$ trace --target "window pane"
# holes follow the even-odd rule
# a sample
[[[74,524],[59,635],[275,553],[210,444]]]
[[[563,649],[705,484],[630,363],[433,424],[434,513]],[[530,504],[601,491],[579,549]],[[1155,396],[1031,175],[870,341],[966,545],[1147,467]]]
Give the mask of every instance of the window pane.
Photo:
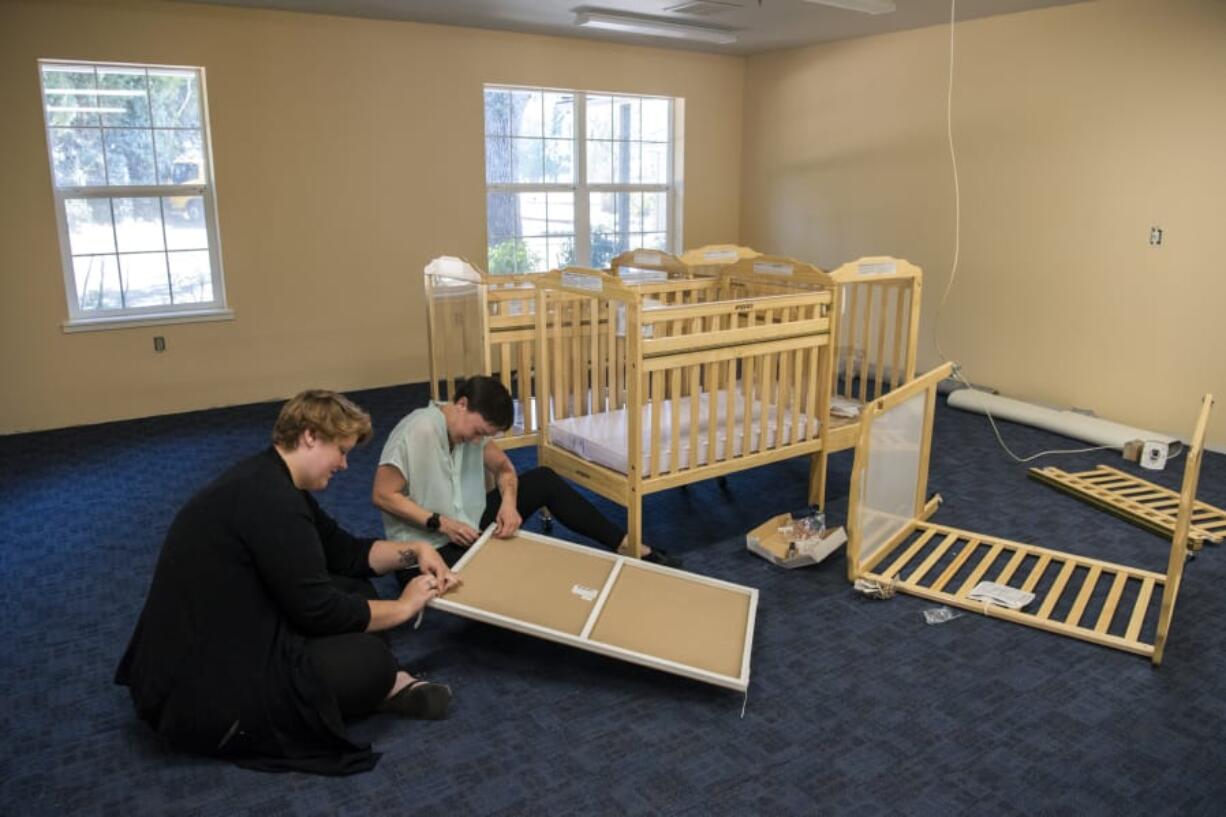
[[[506,239],[513,238],[518,234],[518,203],[516,194],[508,192],[492,192],[487,194],[487,234],[489,238],[489,245],[493,247]]]
[[[633,99],[623,98],[614,98],[612,110],[613,138],[621,140],[637,140],[641,138],[640,102],[637,98]]]
[[[148,80],[153,127],[190,128],[200,128],[202,124],[199,83],[196,72],[167,69],[149,70]]]
[[[98,129],[68,128],[51,128],[50,133],[52,148],[53,174],[58,187],[104,185],[106,181],[104,167],[101,134]]]
[[[640,180],[640,152],[641,142],[613,142],[613,182],[620,184],[637,184]]]
[[[105,127],[150,127],[149,109],[145,73],[143,69],[99,69],[98,80],[100,106],[111,110],[101,114],[101,124]]]
[[[643,229],[643,193],[634,192],[622,194],[627,198],[627,210],[629,218],[627,229],[632,233],[641,233]]]
[[[97,255],[93,256],[73,256],[73,267],[79,307],[83,310],[117,309],[122,307],[122,299],[118,264],[115,255]]]
[[[129,252],[159,251],[164,249],[160,198],[117,198],[112,200],[114,211],[116,237],[120,253]]]
[[[513,172],[512,181],[518,183],[541,183],[543,175],[543,140],[516,138],[513,142],[514,155],[513,160]]]
[[[592,139],[612,139],[611,113],[611,98],[607,96],[588,96],[586,108],[587,114],[587,138]]]
[[[526,250],[523,258],[525,265],[519,268],[517,272],[539,272],[547,269],[547,238],[527,238],[523,240]]]
[[[569,192],[549,192],[547,196],[547,203],[549,224],[548,231],[551,236],[574,236],[574,194]]]
[[[172,196],[161,199],[167,248],[173,250],[207,249],[209,245],[204,210],[204,201],[202,196]]]
[[[166,258],[165,253],[120,254],[120,267],[124,290],[125,307],[141,307],[166,305],[171,303]]]
[[[507,183],[512,181],[512,141],[509,137],[491,136],[486,138],[486,179],[488,184]]]
[[[103,129],[106,154],[106,166],[109,183],[113,185],[129,185],[134,184],[147,185],[156,183],[152,136],[150,130],[125,129]]]
[[[667,228],[667,194],[662,192],[654,193],[642,193],[643,202],[642,209],[642,229],[646,232],[665,232]]]
[[[158,163],[158,179],[160,184],[204,184],[206,180],[202,131],[198,130],[171,130],[159,129],[153,130]]]
[[[174,303],[207,303],[214,299],[209,255],[207,251],[193,251],[191,252],[172,252],[168,254],[173,299]]]
[[[521,236],[546,236],[548,221],[546,203],[546,194],[541,192],[518,193],[519,219],[519,229],[516,233]]]
[[[106,199],[67,199],[65,203],[70,249],[72,256],[115,252],[114,235],[112,225],[110,201]]]
[[[488,269],[490,273],[499,274],[533,271],[539,269],[543,260],[542,256],[533,256],[526,240],[517,238],[509,238],[497,242],[491,241],[488,247]],[[532,239],[532,241],[544,241],[544,239]]]
[[[572,183],[574,178],[573,167],[573,144],[571,140],[549,139],[544,142],[544,181],[551,183]]]
[[[573,139],[574,133],[574,98],[572,93],[554,93],[546,92],[543,97],[544,105],[544,116],[543,127],[545,136],[557,138]]]
[[[670,125],[669,121],[671,104],[667,99],[643,99],[642,104],[642,137],[643,141],[665,142],[669,140]]]
[[[615,193],[592,193],[590,197],[590,209],[589,216],[592,233],[613,234],[616,230],[616,206]]]
[[[641,183],[646,184],[666,184],[670,182],[668,175],[668,164],[669,146],[665,143],[645,143],[640,144],[642,152]]]
[[[524,137],[539,137],[543,135],[542,124],[542,96],[541,92],[523,91],[512,91],[512,113],[513,135]]]
[[[667,250],[667,234],[662,231],[657,233],[647,233],[643,235],[641,246],[645,249],[652,249]]]
[[[504,90],[491,90],[487,89],[484,93],[485,121],[485,134],[490,135],[511,135],[511,96],[509,92]]]
[[[608,183],[612,181],[612,143],[608,141],[587,141],[587,181],[594,184]]]
[[[99,107],[99,97],[95,94],[66,93],[64,89],[87,89],[92,90],[96,88],[96,76],[93,67],[43,65],[42,72],[45,92],[44,101],[47,111],[47,124],[51,126],[97,126],[100,118],[95,111],[82,109],[91,109]]]
[[[548,269],[559,269],[577,264],[574,255],[574,236],[560,236],[548,238],[548,254],[547,265]]]

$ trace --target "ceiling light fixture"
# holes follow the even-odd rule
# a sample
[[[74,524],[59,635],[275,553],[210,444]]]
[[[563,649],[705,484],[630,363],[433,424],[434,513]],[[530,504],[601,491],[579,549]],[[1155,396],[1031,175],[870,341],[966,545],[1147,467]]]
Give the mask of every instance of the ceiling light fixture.
[[[805,0],[809,3],[828,6],[875,15],[878,14],[891,13],[897,10],[894,0]]]
[[[576,13],[575,24],[581,27],[626,33],[723,44],[731,44],[737,41],[737,35],[731,31],[649,18],[594,11],[580,11]]]

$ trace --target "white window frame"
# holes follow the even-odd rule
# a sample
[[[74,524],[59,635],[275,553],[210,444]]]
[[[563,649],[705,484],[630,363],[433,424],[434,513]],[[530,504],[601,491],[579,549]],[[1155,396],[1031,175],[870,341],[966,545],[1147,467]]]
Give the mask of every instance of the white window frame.
[[[54,199],[68,317],[61,325],[65,333],[136,326],[234,319],[234,313],[227,305],[221,258],[220,232],[218,228],[206,78],[204,67],[141,63],[130,63],[48,58],[38,60],[40,99],[48,157],[48,164]],[[99,68],[137,68],[147,70],[192,71],[198,76],[201,113],[201,137],[205,168],[203,184],[115,185],[61,187],[56,184],[54,154],[50,123],[46,114],[46,90],[43,67],[53,65],[72,65]],[[67,215],[66,201],[70,199],[157,198],[178,196],[202,196],[214,301],[203,303],[174,304],[83,310],[79,306]],[[163,229],[166,215],[163,207]]]
[[[574,183],[485,183],[487,206],[489,193],[570,192],[574,196],[575,260],[585,267],[591,258],[591,231],[590,202],[592,193],[649,192],[666,193],[666,251],[679,255],[682,245],[683,162],[684,98],[641,93],[582,90],[494,83],[486,83],[482,89],[482,151],[484,168],[487,135],[484,131],[484,95],[486,91],[523,91],[543,93],[569,93],[575,97],[575,128],[573,145]],[[588,96],[602,96],[647,99],[666,99],[670,102],[671,113],[669,125],[667,184],[587,183],[587,129],[586,110]],[[487,218],[486,235],[486,264],[489,259],[489,227]]]

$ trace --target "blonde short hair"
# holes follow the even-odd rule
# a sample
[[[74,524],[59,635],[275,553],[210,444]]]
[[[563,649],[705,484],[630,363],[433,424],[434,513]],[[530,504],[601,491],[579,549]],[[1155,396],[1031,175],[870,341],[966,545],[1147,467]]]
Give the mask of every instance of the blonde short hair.
[[[373,434],[371,416],[342,394],[326,390],[313,389],[302,392],[289,400],[282,406],[272,433],[273,442],[285,450],[295,450],[302,432],[309,430],[324,440],[331,441],[355,435],[358,444],[366,442]]]

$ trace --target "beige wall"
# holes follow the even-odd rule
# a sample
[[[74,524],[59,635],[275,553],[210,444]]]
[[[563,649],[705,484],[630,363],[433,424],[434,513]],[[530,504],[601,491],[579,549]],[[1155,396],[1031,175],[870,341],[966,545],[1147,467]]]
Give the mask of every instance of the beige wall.
[[[283,397],[311,384],[346,390],[427,379],[421,269],[430,258],[443,253],[485,258],[482,83],[493,82],[684,96],[687,122],[684,240],[688,245],[728,240],[738,232],[743,59],[466,29],[157,2],[0,2],[0,144],[3,148],[6,196],[0,197],[0,383],[0,433],[63,426]],[[66,312],[36,68],[41,57],[200,65],[206,67],[225,277],[235,321],[65,334],[60,327]],[[154,354],[152,336],[166,336],[167,352]]]
[[[961,190],[961,253],[955,282],[940,319],[940,346],[976,381],[1031,401],[1091,408],[1106,418],[1187,437],[1204,391],[1226,398],[1226,83],[1226,4],[1218,0],[1103,0],[962,23],[956,29],[953,123]],[[933,28],[754,57],[747,60],[741,240],[760,249],[790,254],[828,267],[863,254],[884,253],[907,257],[926,269],[921,365],[940,360],[933,338],[939,302],[950,277],[954,243],[954,190],[945,133],[949,28]],[[1211,426],[1210,445],[1226,448],[1226,405],[1219,405]],[[1162,248],[1147,245],[1150,225],[1166,230]]]

